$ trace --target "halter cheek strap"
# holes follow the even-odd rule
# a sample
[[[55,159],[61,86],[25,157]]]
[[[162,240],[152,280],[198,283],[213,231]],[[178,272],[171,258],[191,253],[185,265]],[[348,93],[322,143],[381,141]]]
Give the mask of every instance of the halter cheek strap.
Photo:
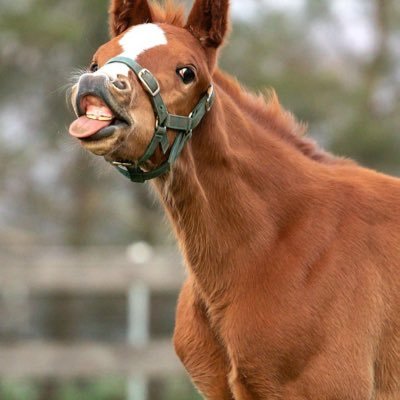
[[[168,113],[167,108],[160,94],[160,86],[157,80],[150,71],[142,67],[132,59],[125,57],[115,57],[106,64],[117,63],[122,63],[128,66],[136,75],[145,90],[148,94],[156,116],[156,122],[155,131],[152,139],[143,156],[135,164],[115,162],[112,163],[118,170],[121,173],[132,181],[143,183],[147,181],[158,177],[168,172],[181,153],[186,143],[190,140],[193,131],[199,124],[208,111],[210,110],[215,100],[215,94],[213,85],[210,86],[206,94],[202,97],[189,116],[181,116]],[[165,156],[169,152],[168,159],[152,171],[145,171],[140,167],[153,156],[159,147]],[[168,128],[176,132],[176,137],[171,147],[167,135]]]

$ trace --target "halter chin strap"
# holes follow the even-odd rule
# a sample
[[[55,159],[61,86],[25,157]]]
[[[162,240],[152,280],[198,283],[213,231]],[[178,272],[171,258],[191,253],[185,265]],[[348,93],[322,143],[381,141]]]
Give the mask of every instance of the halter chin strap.
[[[193,131],[199,124],[208,111],[210,110],[215,100],[215,94],[213,85],[210,86],[207,92],[200,100],[188,117],[170,114],[161,96],[159,83],[150,71],[142,67],[132,59],[124,57],[115,57],[106,64],[117,63],[122,63],[128,66],[136,75],[145,90],[149,95],[156,117],[156,125],[153,137],[143,156],[135,164],[115,162],[112,163],[118,170],[121,173],[132,181],[143,183],[147,181],[158,177],[168,172],[181,153],[186,143],[190,140]],[[169,152],[168,159],[155,169],[151,171],[145,171],[140,167],[154,155],[159,146],[165,156]],[[176,131],[176,138],[171,147],[167,135],[167,128]]]

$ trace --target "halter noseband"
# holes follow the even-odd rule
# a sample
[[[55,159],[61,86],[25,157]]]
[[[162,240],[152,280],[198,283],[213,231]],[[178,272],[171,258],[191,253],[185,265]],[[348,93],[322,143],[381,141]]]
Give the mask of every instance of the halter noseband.
[[[211,108],[215,100],[215,94],[213,85],[210,86],[207,92],[200,100],[188,117],[170,114],[161,96],[159,83],[150,71],[142,67],[132,59],[125,57],[116,57],[107,62],[107,64],[116,63],[122,63],[128,66],[136,75],[145,90],[149,95],[156,117],[156,125],[153,137],[143,156],[135,164],[131,163],[111,162],[119,171],[133,182],[138,182],[143,183],[147,181],[158,177],[168,172],[181,153],[185,145],[191,138],[193,130],[197,127],[205,115]],[[140,166],[150,159],[155,153],[159,146],[165,156],[170,151],[167,160],[155,169],[151,171],[143,171]],[[169,128],[177,132],[176,138],[171,147],[167,136],[167,129]]]

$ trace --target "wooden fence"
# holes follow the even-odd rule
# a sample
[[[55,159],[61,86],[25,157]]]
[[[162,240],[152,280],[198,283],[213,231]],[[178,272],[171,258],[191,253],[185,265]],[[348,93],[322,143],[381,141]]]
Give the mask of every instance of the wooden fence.
[[[21,341],[10,343],[0,343],[0,378],[34,378],[38,379],[51,378],[91,378],[105,376],[126,376],[129,380],[129,398],[137,400],[146,399],[147,381],[149,376],[161,376],[182,373],[183,369],[174,353],[170,337],[159,341],[150,341],[149,328],[150,296],[153,292],[178,291],[184,279],[184,268],[177,252],[160,249],[153,250],[142,244],[127,249],[111,247],[91,248],[80,250],[65,248],[14,248],[0,249],[0,293],[7,294],[16,293],[20,296],[25,296],[27,305],[31,296],[37,294],[62,292],[72,294],[126,294],[128,305],[128,329],[126,342],[117,344],[90,342],[75,342],[69,344],[37,340]]]

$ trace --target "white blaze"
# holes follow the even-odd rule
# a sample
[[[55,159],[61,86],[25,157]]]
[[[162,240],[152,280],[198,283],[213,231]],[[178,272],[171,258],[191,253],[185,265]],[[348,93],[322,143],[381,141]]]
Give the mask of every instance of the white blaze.
[[[162,45],[167,45],[167,39],[164,31],[157,25],[149,23],[135,26],[129,29],[122,37],[118,42],[124,51],[117,56],[127,57],[135,61],[139,55],[152,48]],[[109,79],[116,79],[118,74],[128,76],[129,69],[125,64],[119,63],[113,63],[111,64],[107,64],[97,71],[98,74],[105,74],[111,78]]]

